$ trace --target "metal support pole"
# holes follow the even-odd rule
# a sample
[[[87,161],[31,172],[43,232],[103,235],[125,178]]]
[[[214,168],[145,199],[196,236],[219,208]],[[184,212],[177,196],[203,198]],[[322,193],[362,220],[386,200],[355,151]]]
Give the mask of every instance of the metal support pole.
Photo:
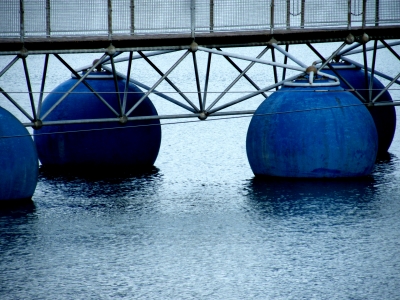
[[[224,97],[227,92],[238,82],[240,78],[245,77],[257,90],[261,89],[245,74],[255,63],[256,62],[252,62],[242,71],[228,56],[224,56],[240,73],[231,83],[212,103],[206,110],[206,112],[210,111],[212,107],[214,107],[216,103],[218,103],[222,97]],[[266,47],[257,57],[258,58],[262,57],[268,50],[270,48]],[[262,95],[266,98],[268,97],[265,93],[261,92]],[[222,52],[223,51],[219,48],[216,49]]]
[[[208,56],[207,68],[205,82],[203,98],[203,108],[206,107],[206,102],[208,87],[209,78],[211,63],[212,53],[209,53]]]
[[[354,91],[361,101],[367,102],[365,99],[345,78],[338,73],[336,69],[332,67],[330,63],[327,64],[327,65],[332,72],[342,81],[346,84]],[[307,46],[320,58],[323,63],[326,62],[325,58],[309,43],[307,43]]]
[[[176,50],[166,50],[162,51],[156,51],[144,54],[146,55],[146,57],[150,58],[149,57],[161,55],[169,53],[176,52]],[[116,63],[120,62],[129,61],[129,59],[128,57],[124,57],[122,58],[114,59],[115,64]],[[137,54],[132,56],[132,60],[133,60],[144,58],[141,55]],[[109,63],[106,59],[105,62],[102,64],[109,64]],[[114,56],[115,58],[115,55]]]
[[[110,41],[113,33],[112,24],[112,0],[107,0],[108,4],[108,37]]]
[[[243,71],[230,57],[226,56],[224,56],[224,57],[240,74],[234,82],[235,83],[243,76],[252,86],[258,90],[261,88],[246,74],[248,70],[254,66],[255,62],[250,63]],[[257,58],[261,58],[269,49],[267,46],[257,57]],[[268,97],[267,95],[263,93],[262,95],[266,98]],[[217,50],[222,51],[220,48],[216,48]]]
[[[354,65],[362,69],[365,67],[363,65],[357,62],[346,57],[343,57],[342,60]],[[375,70],[375,75],[377,75],[381,77],[390,81],[394,80],[393,79],[393,77],[391,77],[381,72]],[[400,85],[400,81],[395,81],[393,82]],[[368,70],[368,71],[372,71],[369,67]]]
[[[274,82],[277,83],[278,81],[277,69],[275,65],[273,68],[274,78]],[[275,55],[275,49],[273,48],[271,48],[271,53],[272,61],[275,62],[276,62]],[[278,87],[274,88],[277,90],[278,90]]]
[[[141,51],[138,51],[139,55],[146,60],[146,61],[160,76],[164,77],[168,84],[170,84],[171,87],[175,89],[175,90],[191,107],[197,111],[198,111],[197,107],[193,104],[191,100],[177,87],[157,66]]]
[[[78,80],[56,103],[43,115],[41,119],[44,120],[62,101],[81,83],[85,84],[86,87],[96,96],[118,117],[119,117],[119,115],[106,100],[99,95],[85,80],[85,79],[102,61],[106,56],[108,54],[104,54],[101,59],[99,59],[82,77],[66,63],[58,54],[54,54],[54,56],[76,76]]]
[[[246,100],[261,94],[262,93],[272,89],[283,84],[285,82],[294,80],[303,75],[303,73],[301,73],[293,76],[285,80],[269,86],[258,91],[254,92],[230,102],[213,109],[208,112],[209,115],[226,108]]]
[[[354,44],[350,46],[342,51],[341,50],[338,54],[337,52],[337,56],[348,55],[350,54],[352,50],[362,45],[358,43],[354,43]],[[358,51],[357,49],[356,51]]]
[[[363,0],[362,6],[363,4],[362,19],[362,28],[365,28],[366,22],[366,4],[367,0]]]
[[[374,103],[374,107],[392,106],[394,107],[396,106],[400,106],[400,103],[398,102],[391,102],[387,101],[384,101],[380,102],[376,102]]]
[[[43,122],[43,126],[61,125],[70,124],[78,124],[101,123],[106,123],[119,122],[119,119],[115,118],[106,118],[102,119],[96,119],[74,120],[53,121]],[[142,116],[129,117],[126,121],[158,120],[168,120],[172,119],[193,118],[199,118],[200,114],[198,113],[194,113],[196,114],[166,115]],[[129,125],[122,127],[116,127],[88,129],[68,131],[57,132],[47,133],[40,133],[34,134],[35,136],[49,134],[60,134],[82,132],[98,131],[109,130],[118,130],[137,127],[158,126],[155,124],[144,124],[140,125]],[[245,110],[241,111],[233,111],[214,113],[213,116],[218,117],[231,116],[235,116],[240,115],[239,118],[245,115],[254,114],[256,110]],[[175,122],[162,123],[164,125],[184,123],[186,123],[189,121],[177,121]],[[23,126],[27,127],[34,126],[34,123],[23,123]],[[192,122],[202,122],[197,120]],[[220,119],[212,119],[216,121]],[[7,138],[3,136],[2,138]]]
[[[375,0],[375,26],[379,26],[380,19],[379,12],[380,1],[379,0]]]
[[[348,0],[348,22],[347,27],[349,31],[351,28],[351,15],[352,17],[351,8],[351,0]]]
[[[190,51],[188,50],[183,54],[181,58],[179,58],[177,62],[153,85],[153,87],[146,92],[136,103],[128,112],[126,115],[128,116],[144,101],[149,94],[153,92],[156,87],[176,68],[186,57],[188,54],[189,56]],[[197,108],[196,107],[196,111],[199,112]]]
[[[156,51],[148,53],[146,53],[147,58],[148,57],[165,54],[168,53],[174,52],[177,50],[168,50],[164,51]],[[114,57],[114,61],[115,63],[129,61],[129,57],[117,58],[115,57],[119,54],[117,53],[122,54],[122,52],[118,52],[112,57]],[[92,65],[92,64],[84,66],[78,68],[74,70],[78,72],[80,71],[89,69]],[[102,62],[102,66],[106,65],[111,63],[109,57]],[[143,58],[139,55],[134,55],[133,57],[132,55],[132,60],[140,59]],[[129,51],[134,51],[132,50],[126,50]]]
[[[323,62],[321,66],[319,67],[318,71],[320,71],[324,68],[326,64],[330,63],[330,62],[340,51],[341,50],[346,46],[346,43],[343,43],[337,50],[333,52],[329,58]]]
[[[280,52],[284,55],[289,58],[294,62],[298,64],[298,65],[302,67],[307,68],[307,65],[298,60],[297,58],[292,55],[287,51],[283,50],[281,47],[274,43],[270,44],[270,46],[271,46]]]
[[[191,0],[190,5],[191,15],[191,35],[192,39],[195,39],[195,8],[195,1],[197,0]]]
[[[364,52],[362,51],[364,50],[360,49],[352,51],[347,51],[356,48],[352,46],[354,48],[350,49],[347,49],[338,54],[339,55],[350,55],[360,53]],[[400,45],[400,41],[396,41],[396,42],[388,43],[384,42],[390,47],[391,46],[396,46]],[[387,46],[385,46],[384,44],[382,45],[377,46],[377,49],[387,48]],[[367,46],[366,51],[370,51],[374,49],[373,47],[368,47]],[[359,46],[361,46],[361,44],[356,45]],[[381,42],[383,41],[381,40],[380,40]]]
[[[214,0],[210,0],[210,32],[213,32],[214,30]]]
[[[0,73],[0,77],[1,77],[14,65],[17,60],[18,62],[19,56],[16,56]]]
[[[31,85],[30,78],[26,61],[26,59],[24,56],[22,59],[24,69],[25,77],[27,85],[30,102],[33,116],[33,117],[36,122],[37,118],[36,109],[34,101],[32,89]]]
[[[304,67],[299,67],[291,65],[285,65],[280,63],[276,63],[260,59],[248,57],[246,56],[233,53],[229,52],[215,50],[199,46],[198,49],[199,50],[206,52],[224,56],[227,56],[243,60],[250,61],[254,62],[271,66],[275,66],[285,68],[302,72],[305,72],[306,68]]]
[[[290,29],[290,0],[286,0],[286,28],[289,29]]]
[[[42,80],[40,91],[39,99],[38,104],[37,110],[37,114],[39,117],[40,118],[41,111],[43,99],[45,82],[46,78],[47,70],[48,66],[49,54],[46,54],[45,59],[43,71]]]
[[[119,91],[119,87],[117,79],[116,71],[114,62],[113,57],[114,56],[110,55],[112,69],[113,79],[117,96],[120,111],[120,115],[122,118],[123,114],[123,111],[121,97]]]
[[[124,116],[125,115],[127,100],[129,83],[131,70],[132,63],[133,51],[130,51],[129,59],[128,63],[127,74],[125,80],[125,85],[123,101],[122,106],[122,116]],[[118,76],[117,72],[115,71],[114,70],[116,76]]]
[[[16,108],[28,118],[31,122],[35,122],[34,118],[31,117],[16,101],[11,98],[13,97],[9,96],[0,86],[0,93],[4,95]]]
[[[382,94],[388,90],[392,84],[396,82],[400,77],[400,73],[383,89],[372,101],[374,103],[380,98]]]
[[[286,74],[286,68],[283,68],[282,77],[282,81],[285,80]],[[285,66],[287,64],[288,56],[284,55],[284,62]],[[288,54],[289,48],[289,44],[286,44],[285,48],[285,52],[287,52]]]
[[[377,45],[378,40],[375,40],[374,43],[374,48],[372,64],[372,69],[369,82],[369,94],[368,99],[370,103],[372,99],[373,86],[373,83],[375,68],[376,59]]]
[[[395,52],[391,46],[393,46],[393,44],[389,45],[391,44],[389,44],[385,41],[381,39],[382,40],[380,40],[383,45],[399,60],[400,60],[400,55]]]
[[[50,0],[46,0],[46,37],[50,37],[51,33],[51,13]]]
[[[134,0],[130,0],[130,31],[131,35],[134,35],[135,29],[135,4]]]
[[[365,42],[363,45],[363,55],[364,69],[364,73],[365,87],[367,87],[369,86],[368,75],[368,65],[366,49]]]
[[[114,62],[116,62],[127,61],[128,59],[127,57],[120,59],[122,58],[118,59],[115,58],[122,54],[125,53],[121,51],[117,51],[113,54]],[[92,64],[84,66],[83,66],[79,68],[75,69],[76,72],[83,71],[88,69],[92,67]],[[102,61],[101,66],[102,66],[105,64],[111,64],[111,60],[110,57],[112,56],[108,56],[107,58]],[[133,51],[131,50],[125,50],[128,51]],[[110,46],[112,45],[110,42]],[[51,52],[50,54],[52,54]]]
[[[23,44],[24,41],[25,31],[24,24],[25,26],[24,17],[24,0],[20,0],[20,39]]]
[[[270,13],[270,33],[273,34],[274,32],[274,6],[275,6],[274,4],[274,0],[271,0]]]
[[[305,0],[301,0],[301,23],[300,27],[303,28],[304,28],[305,18]]]
[[[153,89],[152,93],[178,106],[191,112],[196,113],[196,111],[192,108],[184,104],[183,104],[176,100],[154,89]],[[127,78],[124,74],[117,72],[116,73],[119,77],[128,81],[136,85],[137,86],[142,88],[146,90],[152,89],[148,86],[138,81],[131,78],[127,79]],[[103,66],[103,70],[104,69],[110,72],[113,70],[107,66]]]
[[[200,83],[198,69],[197,63],[196,54],[195,52],[192,52],[193,63],[194,67],[196,82],[197,91],[199,104],[199,108],[200,112],[203,112],[204,110],[202,98],[201,93]]]
[[[53,55],[58,58],[67,68],[67,69],[71,71],[78,80],[77,84],[76,85],[81,82],[102,102],[117,116],[119,116],[119,115],[109,103],[98,93],[86,82],[85,78],[99,65],[100,65],[107,54],[105,54],[82,76],[81,76],[66,63],[59,55],[55,54]],[[70,91],[66,92],[69,93],[76,87],[72,87]],[[48,110],[47,115],[49,112]]]

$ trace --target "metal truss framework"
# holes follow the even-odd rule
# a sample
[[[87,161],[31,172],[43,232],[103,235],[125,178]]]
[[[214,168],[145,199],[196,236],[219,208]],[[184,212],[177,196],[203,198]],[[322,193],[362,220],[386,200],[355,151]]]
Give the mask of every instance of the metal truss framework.
[[[282,46],[272,40],[256,57],[241,55],[219,48],[213,48],[201,47],[194,42],[181,51],[181,56],[166,72],[162,72],[158,66],[150,58],[167,54],[178,50],[146,51],[118,51],[111,45],[107,48],[105,53],[91,65],[74,70],[58,53],[45,54],[42,77],[37,100],[32,88],[30,74],[27,66],[28,52],[22,51],[11,59],[4,69],[0,71],[0,93],[4,96],[0,101],[10,101],[27,119],[24,126],[38,129],[47,125],[104,122],[118,122],[123,124],[128,121],[158,119],[198,118],[202,120],[212,117],[253,114],[255,110],[227,110],[237,104],[259,95],[267,98],[267,92],[276,90],[283,85],[299,85],[293,81],[299,78],[307,78],[306,86],[316,87],[320,84],[314,80],[316,75],[324,76],[330,78],[335,85],[339,80],[347,83],[366,105],[375,106],[400,105],[400,102],[377,102],[380,96],[394,84],[400,84],[400,72],[395,76],[390,76],[381,71],[376,70],[376,58],[379,49],[387,49],[400,61],[400,56],[393,47],[400,45],[400,41],[387,42],[383,39],[369,40],[368,36],[364,35],[356,43],[353,36],[348,36],[338,48],[328,57],[321,55],[311,43],[305,43],[318,59],[311,67],[305,64],[293,54],[289,52],[289,44]],[[116,117],[99,119],[47,121],[47,118],[61,102],[65,101],[80,83],[84,84],[99,100],[102,104],[108,107]],[[66,93],[60,96],[59,100],[47,111],[43,115],[41,110],[43,101],[50,56],[53,56],[67,68],[78,80],[74,86]],[[215,55],[222,57],[238,71],[237,75],[233,77],[231,82],[212,102],[208,102],[212,59]],[[7,92],[7,87],[3,85],[1,78],[18,61],[22,62],[29,99],[31,112],[24,109],[22,105]],[[119,109],[115,110],[90,84],[86,78],[94,70],[101,68],[112,73],[115,86],[115,92],[119,101]],[[165,115],[131,117],[132,113],[146,97],[153,94],[157,95],[187,112]],[[365,98],[355,89],[332,67],[332,62],[344,61],[364,70],[366,84],[369,88],[369,98]],[[196,83],[196,90],[189,93],[181,90],[178,83],[174,83],[168,76],[189,56],[193,57],[192,62]],[[140,58],[147,62],[160,76],[151,87],[141,82],[131,77],[132,62]],[[256,64],[264,65],[273,73],[274,83],[261,87],[246,73]],[[223,103],[221,100],[240,79],[245,79],[254,88],[254,92],[245,92],[234,100]],[[127,107],[128,82],[132,82],[144,91],[143,96],[131,107]],[[386,86],[376,97],[372,98],[372,80],[376,75],[389,81]],[[198,52],[207,53],[207,60],[203,63],[207,65],[203,88],[198,70],[199,58]],[[162,82],[168,83],[175,92],[176,98],[156,90]],[[124,91],[119,90],[117,82],[119,78],[125,79],[126,83]],[[116,65],[122,62],[127,63],[126,72],[117,71]],[[363,54],[363,59],[360,63],[351,58],[351,54]],[[276,51],[280,52],[284,58],[283,62],[276,62]],[[242,68],[234,60],[248,61],[247,67]],[[372,64],[368,65],[367,53],[372,51]],[[336,76],[329,75],[323,72],[328,68],[333,71]],[[285,77],[288,70],[297,72],[293,76]],[[271,59],[264,58],[268,51]],[[127,57],[121,57],[123,53],[128,53]],[[282,74],[279,79],[278,73]]]

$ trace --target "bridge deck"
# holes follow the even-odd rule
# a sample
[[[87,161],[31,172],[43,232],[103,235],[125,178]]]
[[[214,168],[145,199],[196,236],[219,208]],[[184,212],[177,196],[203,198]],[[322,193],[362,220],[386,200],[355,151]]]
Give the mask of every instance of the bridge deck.
[[[111,39],[106,36],[72,36],[41,38],[33,37],[27,38],[22,42],[17,38],[0,38],[0,54],[17,54],[24,46],[30,53],[79,52],[102,52],[112,43],[114,47],[126,50],[151,50],[174,49],[186,49],[194,39],[190,34],[153,34],[151,35],[114,35]],[[275,30],[273,35],[270,30],[200,33],[195,36],[195,41],[200,45],[205,47],[244,46],[266,45],[272,38],[276,40],[278,44],[292,44],[309,42],[313,43],[318,42],[330,42],[343,41],[348,34],[353,34],[357,40],[363,33],[367,33],[371,39],[400,39],[400,25],[396,25],[375,27],[346,29],[285,29]]]
[[[14,54],[24,47],[31,53],[71,52],[93,52],[102,51],[112,43],[116,48],[138,50],[187,48],[194,38],[199,45],[210,47],[264,45],[273,38],[283,44],[311,42],[322,42],[343,41],[350,32],[356,37],[366,33],[373,39],[400,39],[400,0],[337,0],[333,1],[319,0],[140,0],[109,0],[105,1],[85,0],[2,0],[0,11],[0,54]]]

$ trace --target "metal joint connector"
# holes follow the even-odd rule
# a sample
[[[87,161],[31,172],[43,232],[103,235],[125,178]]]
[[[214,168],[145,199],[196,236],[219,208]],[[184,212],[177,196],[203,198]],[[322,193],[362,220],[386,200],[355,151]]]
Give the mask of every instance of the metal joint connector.
[[[33,123],[32,128],[36,130],[37,130],[43,127],[43,123],[40,119],[36,119]]]
[[[346,37],[345,42],[345,43],[349,45],[353,43],[354,43],[355,39],[355,37],[351,34],[350,34]]]
[[[206,120],[208,116],[208,114],[204,111],[203,111],[199,114],[198,118],[201,120]]]
[[[116,49],[115,48],[111,43],[110,46],[106,49],[106,53],[110,56],[114,55],[116,53]]]
[[[119,117],[119,123],[122,124],[126,124],[128,121],[128,117],[125,115],[123,115]]]
[[[198,49],[198,44],[194,41],[193,41],[190,46],[189,50],[192,52],[196,52]]]
[[[28,57],[29,53],[27,49],[24,47],[23,47],[18,54],[18,55],[20,58],[24,58]]]

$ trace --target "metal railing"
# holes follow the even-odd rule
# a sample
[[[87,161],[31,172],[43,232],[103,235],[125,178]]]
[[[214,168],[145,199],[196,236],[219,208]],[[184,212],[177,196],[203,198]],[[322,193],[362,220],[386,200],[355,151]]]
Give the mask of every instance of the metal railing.
[[[400,24],[400,0],[394,0],[67,0],[0,0],[0,37],[24,38],[35,37],[86,36],[100,35],[107,36],[111,39],[113,35],[132,35],[185,33],[190,34],[229,31],[264,30],[305,28],[346,28]]]

